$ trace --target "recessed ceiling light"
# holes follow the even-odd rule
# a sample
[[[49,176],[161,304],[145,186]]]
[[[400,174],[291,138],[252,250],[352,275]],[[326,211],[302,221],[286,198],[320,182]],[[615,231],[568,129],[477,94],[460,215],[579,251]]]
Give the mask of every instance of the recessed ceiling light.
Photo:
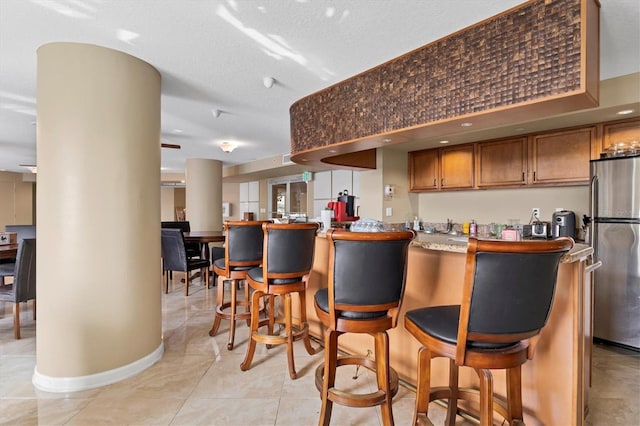
[[[333,150],[329,150],[329,153],[335,153],[338,151],[331,149]]]
[[[464,122],[460,125],[463,127],[469,127],[473,125],[471,122]]]
[[[438,143],[442,144],[446,144],[450,142],[447,140],[442,140]]]
[[[618,115],[627,115],[632,113],[635,111],[632,109],[625,109],[627,110],[622,110],[617,112]]]
[[[173,132],[176,133],[183,133],[183,130],[179,129],[173,129]]]
[[[381,141],[383,141],[383,143],[391,143],[392,141],[393,140],[389,138],[385,138]]]
[[[309,161],[305,158],[303,158],[302,161],[304,162]]]
[[[523,127],[519,127],[514,130],[516,131],[520,131],[518,132],[525,131],[525,128]]]

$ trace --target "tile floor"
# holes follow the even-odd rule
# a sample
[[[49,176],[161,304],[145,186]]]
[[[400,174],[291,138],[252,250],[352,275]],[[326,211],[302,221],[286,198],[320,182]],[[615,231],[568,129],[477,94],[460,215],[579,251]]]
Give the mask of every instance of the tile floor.
[[[321,404],[314,383],[314,369],[322,360],[322,352],[313,356],[308,356],[301,342],[296,343],[295,352],[299,379],[292,381],[288,375],[284,347],[280,346],[267,351],[260,343],[250,371],[243,372],[239,369],[247,343],[248,330],[244,322],[239,322],[234,351],[226,350],[228,323],[222,325],[216,338],[208,337],[215,300],[215,290],[194,285],[190,296],[185,299],[178,283],[163,299],[163,318],[165,354],[158,363],[133,378],[102,388],[67,394],[56,394],[39,391],[32,386],[31,378],[35,364],[35,325],[30,310],[22,309],[22,340],[13,340],[11,304],[0,305],[0,312],[6,311],[0,319],[0,425],[180,425],[316,425]],[[595,349],[591,411],[587,420],[588,426],[640,424],[640,354],[598,345]],[[334,405],[331,425],[382,425],[377,408],[354,409]],[[407,425],[411,424],[414,394],[402,386],[393,403],[395,424]],[[351,379],[355,370],[342,367],[339,379],[343,388],[370,389],[376,384],[370,373],[361,368],[356,380]],[[433,403],[429,415],[433,424],[442,424],[444,410]],[[459,417],[457,426],[474,424]]]

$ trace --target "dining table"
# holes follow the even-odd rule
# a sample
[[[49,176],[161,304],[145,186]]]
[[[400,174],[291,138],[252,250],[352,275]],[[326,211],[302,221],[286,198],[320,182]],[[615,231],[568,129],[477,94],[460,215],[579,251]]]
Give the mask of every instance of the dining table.
[[[223,231],[193,231],[189,232],[183,232],[185,243],[199,243],[201,247],[201,252],[202,258],[210,259],[209,247],[208,243],[219,242],[225,242],[225,235]]]
[[[0,259],[13,259],[17,258],[18,244],[8,244],[6,245],[0,245]]]

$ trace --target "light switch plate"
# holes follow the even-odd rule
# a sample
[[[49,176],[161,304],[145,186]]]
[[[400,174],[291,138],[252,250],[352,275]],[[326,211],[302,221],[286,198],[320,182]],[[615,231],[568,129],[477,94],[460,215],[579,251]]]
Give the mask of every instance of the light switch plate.
[[[388,217],[393,215],[392,208],[393,207],[387,207],[386,210],[386,216]]]

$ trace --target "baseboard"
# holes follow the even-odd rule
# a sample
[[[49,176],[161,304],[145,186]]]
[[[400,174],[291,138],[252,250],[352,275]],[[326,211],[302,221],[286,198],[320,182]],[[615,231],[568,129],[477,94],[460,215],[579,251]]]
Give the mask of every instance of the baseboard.
[[[118,382],[133,376],[145,370],[162,358],[164,351],[164,344],[161,340],[160,346],[151,353],[138,360],[126,365],[112,370],[90,375],[77,377],[52,377],[39,373],[36,365],[32,379],[33,385],[38,389],[43,391],[56,393],[77,392],[103,386]]]

